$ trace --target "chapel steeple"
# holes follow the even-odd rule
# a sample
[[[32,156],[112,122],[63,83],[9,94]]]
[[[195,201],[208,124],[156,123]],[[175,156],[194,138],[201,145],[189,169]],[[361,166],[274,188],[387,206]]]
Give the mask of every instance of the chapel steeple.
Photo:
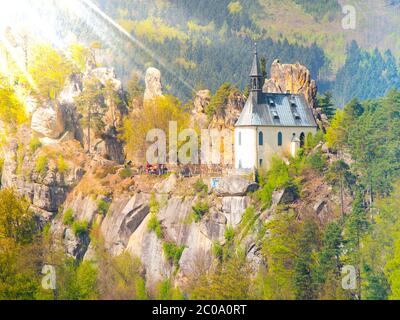
[[[262,77],[258,56],[257,48],[257,44],[255,44],[254,47],[254,56],[251,70],[250,75],[250,81],[251,79],[250,86],[250,91],[257,92],[261,92],[262,90]]]

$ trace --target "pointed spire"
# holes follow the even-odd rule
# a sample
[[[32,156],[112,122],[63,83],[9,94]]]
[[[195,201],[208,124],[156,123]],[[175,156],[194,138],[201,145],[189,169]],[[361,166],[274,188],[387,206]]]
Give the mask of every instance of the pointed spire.
[[[262,77],[260,70],[260,66],[258,56],[257,48],[257,44],[255,42],[254,49],[254,55],[252,67],[250,74],[250,77]]]

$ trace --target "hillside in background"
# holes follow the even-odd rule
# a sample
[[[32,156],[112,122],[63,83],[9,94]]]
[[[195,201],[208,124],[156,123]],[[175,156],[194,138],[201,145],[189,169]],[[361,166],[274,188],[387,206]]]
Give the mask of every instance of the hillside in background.
[[[202,0],[120,0],[70,1],[61,3],[54,0],[26,0],[26,6],[8,6],[0,15],[0,26],[3,31],[12,26],[13,35],[29,30],[28,46],[34,42],[48,42],[67,51],[71,43],[78,42],[88,45],[95,42],[101,45],[97,49],[98,60],[105,66],[113,66],[126,85],[133,72],[142,76],[147,67],[154,66],[163,71],[165,90],[184,100],[190,100],[197,90],[207,88],[214,92],[226,81],[243,90],[247,85],[254,42],[257,42],[267,77],[270,64],[277,58],[283,63],[294,63],[299,62],[307,67],[318,84],[319,92],[332,91],[337,106],[342,107],[353,97],[367,99],[383,96],[393,87],[399,88],[398,58],[400,51],[400,40],[397,31],[400,24],[398,0],[354,0],[350,1],[326,0],[317,2],[309,0]],[[353,5],[356,10],[356,30],[344,30],[342,26],[342,5]],[[43,16],[49,17],[44,22]]]
[[[400,52],[400,40],[396,31],[400,23],[398,16],[399,6],[398,1],[345,1],[327,0],[318,2],[306,0],[252,0],[243,2],[230,0],[210,1],[184,1],[178,0],[152,1],[98,1],[100,7],[112,17],[131,34],[163,60],[174,73],[193,87],[198,88],[206,85],[214,91],[224,82],[230,82],[243,89],[247,84],[248,67],[251,61],[252,44],[257,41],[261,53],[266,60],[267,72],[273,60],[278,59],[284,63],[300,62],[309,68],[313,77],[318,80],[320,91],[333,91],[336,102],[341,107],[354,96],[363,99],[383,96],[391,87],[398,87],[398,59],[392,58]],[[342,25],[342,5],[350,5],[355,7],[357,15],[356,30],[343,30]],[[172,92],[182,97],[191,96],[189,90],[171,87]],[[163,70],[166,75],[166,85],[172,85],[174,76],[167,70]],[[356,57],[350,47],[353,40],[360,46]],[[360,84],[358,79],[364,78],[367,73],[369,81]],[[370,74],[367,69],[376,67],[378,71]],[[352,64],[351,75],[344,69]],[[342,87],[350,88],[351,92],[343,92]]]

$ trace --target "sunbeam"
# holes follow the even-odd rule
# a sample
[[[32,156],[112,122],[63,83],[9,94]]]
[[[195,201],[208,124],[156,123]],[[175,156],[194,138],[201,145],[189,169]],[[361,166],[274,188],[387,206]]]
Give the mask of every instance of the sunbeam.
[[[117,30],[128,40],[134,45],[138,46],[142,50],[147,54],[154,60],[164,67],[166,71],[170,73],[182,83],[186,87],[192,91],[195,90],[193,86],[184,80],[168,67],[166,63],[162,61],[159,57],[155,56],[152,51],[145,46],[138,40],[131,35],[114,20],[104,12],[90,0],[74,0],[79,1],[83,3],[91,10],[98,15],[110,25]]]

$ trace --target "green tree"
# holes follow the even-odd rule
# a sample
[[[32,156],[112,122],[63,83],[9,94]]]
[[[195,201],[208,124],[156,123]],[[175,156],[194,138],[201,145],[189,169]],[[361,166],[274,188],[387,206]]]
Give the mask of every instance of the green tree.
[[[83,127],[87,129],[87,138],[88,152],[91,153],[91,137],[93,129],[94,136],[99,136],[103,129],[105,125],[103,119],[107,106],[104,100],[104,92],[102,84],[98,80],[93,78],[85,79],[84,85],[84,89],[80,95],[75,98],[75,102],[77,106],[79,112],[82,116],[81,123]]]
[[[318,96],[317,103],[318,107],[321,108],[323,113],[329,118],[327,119],[332,119],[335,114],[336,108],[334,107],[333,100],[333,96],[331,92],[325,92],[322,96]]]
[[[35,88],[33,88],[39,98],[52,100],[57,98],[63,89],[68,78],[71,74],[73,70],[71,62],[61,53],[49,45],[38,45],[33,48],[32,57],[32,62],[29,66],[29,70],[28,71],[32,78]]]
[[[316,261],[315,256],[316,256],[319,233],[316,223],[311,219],[307,219],[302,227],[298,240],[298,249],[294,264],[294,284],[295,298],[301,300],[312,300],[316,298],[316,294],[317,286],[315,273],[316,267]]]

